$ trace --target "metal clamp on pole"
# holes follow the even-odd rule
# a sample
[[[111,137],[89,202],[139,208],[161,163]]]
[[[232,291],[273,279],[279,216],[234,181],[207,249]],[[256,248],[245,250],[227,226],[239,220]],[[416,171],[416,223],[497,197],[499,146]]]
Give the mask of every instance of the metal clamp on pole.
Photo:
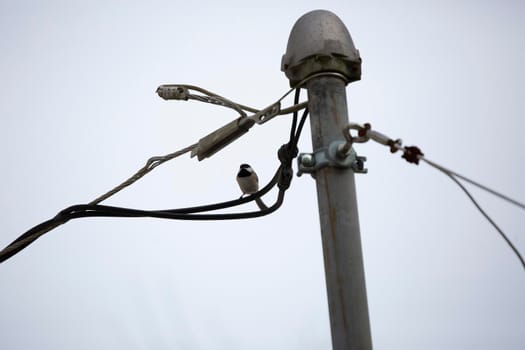
[[[280,102],[277,102],[258,112],[253,115],[248,117],[248,118],[253,120],[254,122],[258,124],[262,124],[268,121],[279,114],[281,111],[281,106]]]
[[[340,151],[347,142],[339,140],[331,143],[328,148],[322,148],[314,153],[300,153],[297,160],[298,164],[298,170],[297,175],[300,176],[304,173],[308,173],[315,177],[315,172],[326,167],[333,167],[342,169],[351,168],[356,173],[367,173],[367,169],[364,168],[364,162],[366,161],[366,157],[358,156],[352,147],[348,152],[344,153]]]

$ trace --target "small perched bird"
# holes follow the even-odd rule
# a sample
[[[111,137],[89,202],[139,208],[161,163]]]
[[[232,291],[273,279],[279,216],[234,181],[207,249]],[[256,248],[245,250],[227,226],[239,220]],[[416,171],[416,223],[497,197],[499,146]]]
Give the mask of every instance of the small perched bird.
[[[241,164],[236,178],[243,195],[249,195],[255,193],[259,190],[258,176],[250,165],[246,164]],[[262,210],[266,210],[268,208],[259,196],[255,200],[258,207]]]
[[[250,165],[246,164],[241,164],[236,178],[240,188],[243,194],[252,194],[258,191],[259,188],[258,177],[254,170],[252,169]]]

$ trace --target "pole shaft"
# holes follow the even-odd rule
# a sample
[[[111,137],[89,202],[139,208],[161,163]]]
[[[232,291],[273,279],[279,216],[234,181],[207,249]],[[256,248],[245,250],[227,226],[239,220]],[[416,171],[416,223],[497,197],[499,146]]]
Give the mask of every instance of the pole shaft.
[[[333,350],[372,349],[361,242],[359,226],[354,174],[351,169],[339,169],[332,167],[326,167],[315,172],[317,190],[328,299]],[[348,122],[345,82],[337,77],[326,76],[313,79],[307,85],[308,90],[312,143],[315,151],[327,146],[334,140],[344,140],[343,129]]]

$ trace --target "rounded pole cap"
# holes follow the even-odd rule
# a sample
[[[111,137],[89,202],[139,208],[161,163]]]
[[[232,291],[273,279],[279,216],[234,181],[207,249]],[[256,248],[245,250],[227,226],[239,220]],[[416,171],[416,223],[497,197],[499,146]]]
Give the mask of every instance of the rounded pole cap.
[[[286,52],[282,58],[281,69],[290,80],[290,86],[294,87],[301,81],[314,74],[324,72],[338,72],[346,77],[348,83],[361,79],[361,58],[344,23],[332,12],[324,10],[316,10],[307,13],[298,19],[291,31],[288,42]]]

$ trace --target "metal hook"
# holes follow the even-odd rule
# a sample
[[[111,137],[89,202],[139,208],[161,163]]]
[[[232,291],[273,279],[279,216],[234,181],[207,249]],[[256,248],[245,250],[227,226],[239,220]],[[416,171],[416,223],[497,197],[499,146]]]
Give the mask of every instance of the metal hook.
[[[353,143],[363,143],[369,141],[370,137],[368,133],[370,129],[370,125],[366,123],[364,127],[359,124],[353,123],[348,123],[343,129],[343,134],[346,140],[346,143],[340,146],[338,151],[342,155],[346,155],[349,153]],[[358,135],[354,137],[351,133],[351,130],[358,130]]]

